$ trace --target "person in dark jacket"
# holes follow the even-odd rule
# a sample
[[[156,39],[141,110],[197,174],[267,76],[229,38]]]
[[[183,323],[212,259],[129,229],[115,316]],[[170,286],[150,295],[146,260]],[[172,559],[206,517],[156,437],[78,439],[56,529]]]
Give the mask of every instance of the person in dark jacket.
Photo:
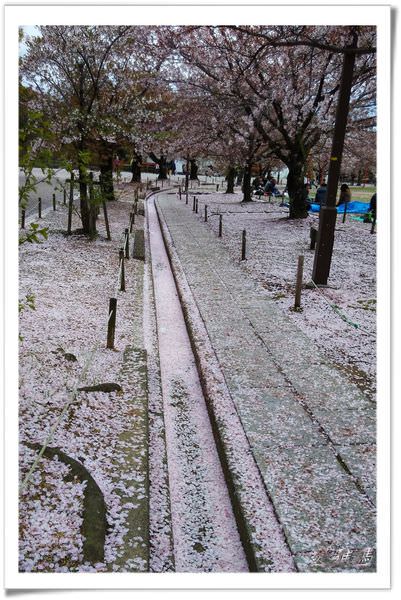
[[[327,183],[323,182],[319,187],[316,192],[316,197],[315,195],[314,203],[322,205],[325,205],[326,201],[327,191]]]
[[[371,198],[369,207],[369,211],[374,219],[376,219],[376,206],[377,208],[376,199],[376,192]]]
[[[346,184],[342,184],[340,190],[340,194],[337,206],[339,206],[342,204],[346,204],[350,202],[351,200],[351,191],[348,185]]]

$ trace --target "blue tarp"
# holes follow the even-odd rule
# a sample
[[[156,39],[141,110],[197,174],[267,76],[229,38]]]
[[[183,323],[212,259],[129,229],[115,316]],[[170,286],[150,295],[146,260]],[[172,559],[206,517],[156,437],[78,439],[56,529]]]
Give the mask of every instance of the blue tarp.
[[[369,203],[353,201],[348,203],[347,209],[347,213],[354,214],[364,214],[369,212]],[[311,212],[320,212],[320,205],[311,203]],[[337,213],[340,214],[344,213],[344,204],[337,207]]]

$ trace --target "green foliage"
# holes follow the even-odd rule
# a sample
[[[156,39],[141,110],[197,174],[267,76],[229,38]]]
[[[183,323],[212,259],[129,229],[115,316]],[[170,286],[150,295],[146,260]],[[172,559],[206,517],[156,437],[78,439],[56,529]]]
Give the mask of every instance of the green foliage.
[[[35,299],[35,295],[31,292],[30,292],[25,295],[25,299],[21,300],[19,300],[18,305],[18,309],[19,313],[21,313],[25,310],[29,308],[31,310],[36,310]],[[23,337],[20,333],[19,335],[19,339],[21,343],[23,341]]]
[[[50,183],[52,176],[52,170],[49,166],[53,158],[52,145],[54,141],[50,123],[45,117],[43,113],[33,107],[35,100],[35,96],[32,90],[21,85],[19,87],[19,167],[25,177],[25,182],[19,186],[19,205],[25,209],[31,193],[36,191],[37,183],[42,182]],[[33,174],[34,167],[42,169],[43,176],[39,179]]]
[[[24,300],[19,300],[19,305],[18,307],[19,313],[23,312],[24,310],[28,308],[32,310],[36,310],[35,299],[35,295],[31,292],[27,293]]]
[[[30,229],[22,235],[20,236],[19,241],[19,246],[26,242],[33,243],[41,243],[41,237],[47,240],[48,236],[48,228],[46,227],[39,229],[39,224],[35,223],[30,223]]]

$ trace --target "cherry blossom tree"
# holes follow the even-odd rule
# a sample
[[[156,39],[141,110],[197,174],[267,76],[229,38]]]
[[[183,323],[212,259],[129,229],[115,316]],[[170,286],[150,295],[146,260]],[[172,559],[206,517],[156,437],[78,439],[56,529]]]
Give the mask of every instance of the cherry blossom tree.
[[[307,213],[302,192],[303,183],[309,154],[321,139],[332,132],[342,63],[342,51],[346,46],[349,28],[295,28],[231,27],[183,27],[169,35],[167,42],[187,66],[192,76],[184,72],[183,80],[190,84],[209,89],[210,94],[225,106],[236,105],[239,114],[247,117],[268,147],[289,169],[288,178],[291,217],[304,217]],[[374,119],[374,52],[370,52],[374,32],[369,28],[359,50],[352,102],[353,120],[363,125]]]
[[[59,138],[72,149],[74,165],[79,169],[81,218],[84,232],[94,234],[90,229],[90,211],[96,210],[87,201],[87,168],[89,163],[97,162],[100,166],[103,194],[108,199],[113,199],[112,172],[113,155],[118,147],[125,144],[135,148],[146,139],[144,124],[147,118],[148,108],[154,101],[151,91],[158,68],[159,57],[153,52],[149,51],[152,47],[152,28],[125,26],[47,26],[38,28],[41,35],[27,42],[27,52],[21,64],[22,78],[41,96],[47,114],[52,116]]]

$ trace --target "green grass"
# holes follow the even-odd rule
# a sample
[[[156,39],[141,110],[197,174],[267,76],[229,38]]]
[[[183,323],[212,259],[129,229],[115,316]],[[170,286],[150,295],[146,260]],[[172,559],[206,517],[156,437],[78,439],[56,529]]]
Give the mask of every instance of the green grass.
[[[372,196],[376,191],[376,186],[364,186],[366,187],[358,186],[350,186],[351,194],[351,201],[356,201],[369,203]],[[309,197],[314,198],[315,196],[315,190],[312,195],[311,193]],[[339,186],[337,196],[337,200],[340,193],[340,186]]]

